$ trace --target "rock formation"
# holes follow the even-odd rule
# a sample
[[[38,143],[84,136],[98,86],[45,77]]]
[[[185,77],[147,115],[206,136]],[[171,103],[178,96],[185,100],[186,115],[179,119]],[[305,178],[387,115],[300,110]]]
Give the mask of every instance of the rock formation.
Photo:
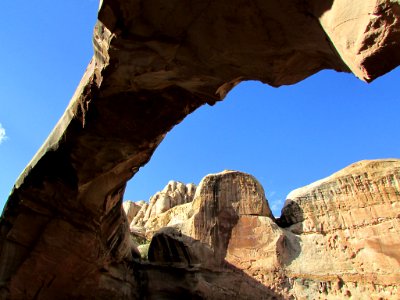
[[[140,214],[132,223],[131,221],[131,226],[137,225],[142,226],[151,218],[164,212],[178,205],[187,203],[192,201],[195,193],[196,187],[194,184],[188,184],[186,185],[180,182],[170,181],[164,189],[153,196],[151,198],[148,205],[145,206],[145,211],[142,218]]]
[[[148,206],[146,202],[144,201],[138,201],[137,203],[130,201],[127,201],[123,202],[123,209],[126,215],[128,223],[130,224],[133,220],[138,214],[138,213],[142,208],[145,204],[146,208]]]
[[[400,268],[400,160],[378,160],[376,161],[363,161],[354,164],[326,178],[308,186],[294,191],[288,195],[288,199],[283,209],[282,220],[290,225],[287,229],[301,237],[300,254],[286,269],[298,279],[308,281],[315,290],[319,284],[324,294],[342,296],[351,295],[357,299],[399,299]],[[309,294],[312,289],[302,287],[303,294]]]
[[[149,286],[143,290],[157,299],[161,295],[165,294],[171,297],[182,293],[190,298],[209,299],[225,299],[229,296],[234,296],[239,299],[263,299],[282,298],[282,293],[278,288],[277,292],[242,270],[240,265],[231,263],[238,257],[234,250],[249,246],[247,238],[243,238],[242,232],[246,226],[241,224],[249,219],[255,218],[261,222],[277,228],[265,197],[263,188],[253,176],[235,171],[225,171],[221,173],[206,176],[196,190],[193,201],[173,207],[166,211],[151,216],[147,222],[143,223],[143,227],[135,225],[131,227],[134,240],[143,232],[151,242],[148,248],[148,262],[143,262],[153,266],[145,271]],[[178,269],[180,273],[185,274],[184,285],[181,279],[175,279],[173,274]],[[163,271],[162,277],[157,273],[153,273],[152,268],[171,268]],[[172,280],[179,280],[179,292],[171,289],[171,285],[177,288],[177,284]],[[191,273],[196,275],[190,280],[185,277]],[[249,255],[246,259],[253,260],[255,255]],[[262,241],[270,240],[271,236],[267,235]],[[274,255],[270,255],[266,260],[273,260]],[[259,230],[260,236],[265,234]],[[233,281],[238,285],[232,286]]]
[[[65,112],[48,138],[18,179],[0,218],[0,297],[14,299],[38,298],[45,299],[60,298],[60,291],[64,291],[65,298],[87,298],[96,290],[96,298],[137,298],[140,284],[132,274],[131,264],[134,260],[127,221],[121,207],[125,184],[149,159],[168,131],[190,113],[205,103],[212,104],[222,99],[239,81],[253,79],[275,86],[295,83],[323,69],[352,72],[362,79],[370,81],[398,66],[400,62],[399,26],[400,4],[393,0],[261,1],[215,1],[101,0],[94,35],[95,54]]]
[[[206,176],[197,189],[193,202],[177,206],[155,216],[143,229],[151,241],[148,258],[153,265],[178,267],[195,272],[198,277],[190,286],[192,295],[210,299],[223,299],[230,293],[240,299],[267,299],[275,297],[289,299],[342,299],[351,296],[356,299],[398,299],[400,283],[400,198],[400,160],[375,160],[356,163],[324,179],[290,193],[280,218],[276,221],[270,211],[261,186],[252,176],[240,172],[228,171]],[[239,291],[226,282],[225,291],[215,298],[208,293],[212,292],[201,287],[214,284],[214,279],[207,278],[208,272],[233,280],[244,278],[256,284]],[[151,271],[146,278],[161,290],[167,288]],[[262,294],[263,287],[268,289],[263,298],[250,295]],[[179,222],[173,219],[179,215]]]

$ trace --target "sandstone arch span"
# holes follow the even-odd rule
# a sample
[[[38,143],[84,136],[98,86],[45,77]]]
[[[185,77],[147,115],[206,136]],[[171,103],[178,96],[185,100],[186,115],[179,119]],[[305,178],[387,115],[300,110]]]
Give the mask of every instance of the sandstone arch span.
[[[372,0],[282,1],[174,1],[104,0],[100,2],[99,19],[94,31],[95,54],[77,90],[59,123],[18,180],[3,212],[0,223],[0,287],[2,296],[15,299],[39,297],[43,299],[55,297],[60,289],[71,292],[70,296],[90,295],[95,289],[100,297],[137,297],[137,281],[130,268],[133,254],[128,242],[126,223],[120,206],[125,184],[149,158],[168,131],[196,108],[206,103],[212,104],[222,99],[237,82],[248,79],[258,80],[274,86],[293,84],[323,69],[332,69],[345,72],[351,71],[362,80],[371,81],[400,64],[399,25],[400,5],[395,1]],[[152,119],[152,126],[148,126],[148,119]]]

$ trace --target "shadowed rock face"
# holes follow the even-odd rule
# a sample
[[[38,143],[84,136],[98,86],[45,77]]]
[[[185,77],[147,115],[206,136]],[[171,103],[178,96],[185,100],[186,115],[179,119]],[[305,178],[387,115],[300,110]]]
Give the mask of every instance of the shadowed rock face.
[[[137,285],[129,266],[132,256],[128,226],[120,204],[126,183],[148,160],[167,132],[187,115],[205,103],[212,104],[222,99],[239,81],[249,79],[258,80],[274,86],[295,83],[323,69],[354,72],[360,78],[369,81],[389,71],[399,64],[399,5],[397,1],[370,0],[366,1],[329,0],[323,1],[199,1],[174,1],[104,0],[100,2],[99,19],[94,31],[95,54],[64,114],[49,137],[18,180],[8,200],[0,221],[0,296],[16,299],[37,298],[48,299],[60,298],[60,291],[65,291],[65,298],[87,297],[96,291],[96,298],[138,298]]]

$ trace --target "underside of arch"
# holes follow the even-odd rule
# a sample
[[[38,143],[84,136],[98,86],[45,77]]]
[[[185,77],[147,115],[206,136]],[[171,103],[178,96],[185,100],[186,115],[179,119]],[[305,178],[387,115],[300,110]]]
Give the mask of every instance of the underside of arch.
[[[128,295],[137,297],[137,281],[129,270],[134,256],[129,245],[128,228],[120,205],[126,182],[146,163],[167,132],[201,105],[222,100],[232,87],[242,80],[258,80],[276,87],[295,83],[323,69],[331,69],[341,72],[352,72],[361,79],[368,82],[390,71],[400,64],[400,4],[396,1],[370,0],[341,0],[223,1],[103,0],[100,4],[97,24],[94,31],[94,55],[67,109],[49,137],[19,178],[9,198],[0,220],[0,295],[14,299],[33,298],[38,294],[43,299],[54,299],[60,289],[70,292],[72,296],[90,295],[94,288],[100,297],[117,298]]]

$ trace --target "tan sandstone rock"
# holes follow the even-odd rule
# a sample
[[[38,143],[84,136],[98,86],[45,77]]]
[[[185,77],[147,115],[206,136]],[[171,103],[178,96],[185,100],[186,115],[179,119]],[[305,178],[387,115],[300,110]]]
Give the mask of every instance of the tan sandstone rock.
[[[8,299],[34,298],[55,299],[62,291],[65,299],[89,298],[95,291],[97,299],[130,299],[139,298],[146,286],[131,269],[135,261],[132,254],[126,217],[121,207],[126,182],[148,161],[168,131],[201,105],[222,100],[235,85],[244,80],[258,80],[273,86],[293,84],[324,69],[330,69],[347,72],[351,70],[359,77],[370,81],[400,65],[399,20],[399,2],[394,0],[260,1],[101,0],[93,40],[95,53],[62,118],[17,181],[0,218],[0,297]],[[197,220],[198,235],[212,228],[215,232],[226,233],[231,229]],[[228,219],[238,212],[227,207],[214,220]],[[233,297],[241,290],[234,285],[235,292],[221,288],[219,295]],[[168,207],[168,202],[164,199],[155,211]],[[212,289],[214,285],[201,286]],[[222,244],[227,244],[226,235]],[[212,239],[203,235],[204,240]]]
[[[214,251],[214,255],[221,260],[225,258],[228,245],[231,236],[231,232],[241,216],[249,215],[273,217],[265,197],[264,190],[257,180],[252,176],[247,174],[235,171],[225,171],[221,173],[208,175],[200,183],[193,202],[193,215],[190,221],[190,228],[183,231],[194,238],[208,244]]]
[[[135,216],[136,216],[142,207],[144,203],[144,202],[137,203],[130,201],[124,201],[123,204],[123,209],[126,215],[128,222],[128,224],[130,224]]]
[[[145,225],[145,224],[164,212],[178,205],[184,204],[192,201],[197,187],[193,184],[184,184],[180,182],[170,181],[165,187],[162,191],[158,192],[150,198],[149,203],[143,203],[139,209],[131,220],[128,219],[131,228],[144,227],[149,229],[150,225]],[[126,214],[128,214],[126,210]]]
[[[163,191],[156,194],[151,198],[154,202],[150,204],[146,213],[149,217],[146,222],[142,222],[143,229],[146,233],[147,237],[150,238],[154,232],[166,226],[179,228],[184,233],[213,247],[220,241],[225,234],[229,235],[232,228],[235,224],[240,216],[264,216],[273,218],[263,189],[259,182],[251,175],[236,171],[224,171],[223,173],[211,174],[203,178],[198,187],[195,194],[187,198],[189,202],[183,205],[177,205],[165,211],[155,211],[154,208],[159,200],[164,198],[159,196],[165,194],[170,188],[170,183]],[[215,236],[213,240],[209,240],[213,234]],[[227,245],[222,246],[226,249]]]
[[[177,205],[183,204],[192,201],[196,187],[192,184],[186,185],[180,182],[170,181],[165,188],[161,191],[152,196],[149,202],[149,207],[147,210],[143,219],[143,222],[145,222],[152,217],[161,213]]]
[[[352,165],[324,179],[290,193],[281,218],[276,222],[270,213],[261,208],[266,201],[257,181],[247,174],[230,171],[206,176],[199,185],[194,202],[172,208],[153,219],[152,232],[148,237],[155,236],[150,249],[152,262],[163,264],[171,264],[189,269],[195,265],[200,275],[206,269],[224,276],[232,275],[229,266],[242,271],[247,279],[252,278],[259,286],[253,290],[242,291],[244,296],[250,291],[257,293],[262,286],[267,287],[271,293],[268,297],[291,299],[342,299],[350,296],[356,299],[397,299],[400,282],[399,238],[400,220],[399,196],[400,160],[387,160],[363,161]],[[199,286],[193,293],[200,292]],[[285,227],[279,227],[277,222]],[[233,294],[241,299],[239,294]]]
[[[308,282],[308,287],[299,285],[299,280],[295,281],[297,288],[307,295],[318,295],[319,286],[323,285],[323,297],[335,299],[351,295],[357,299],[397,299],[400,295],[398,291],[400,282],[400,159],[361,161],[311,185],[298,189],[289,194],[281,217],[291,226],[287,228],[299,236],[300,253],[286,268],[289,275]]]
[[[208,175],[202,180],[197,189],[193,202],[177,206],[154,217],[151,223],[147,222],[144,226],[151,224],[151,230],[145,229],[149,234],[148,238],[152,237],[148,257],[151,262],[163,266],[167,265],[174,268],[183,268],[196,274],[196,280],[189,286],[197,286],[190,295],[198,295],[203,299],[226,299],[228,294],[238,299],[279,299],[283,296],[281,287],[275,290],[259,281],[256,272],[269,274],[279,268],[284,238],[283,231],[275,223],[265,197],[263,188],[253,176],[245,173],[234,171],[225,171],[220,173]],[[167,288],[154,274],[152,280],[157,282],[157,288],[163,290]],[[267,276],[278,285],[279,275]],[[237,282],[238,286],[232,286],[233,282]]]

